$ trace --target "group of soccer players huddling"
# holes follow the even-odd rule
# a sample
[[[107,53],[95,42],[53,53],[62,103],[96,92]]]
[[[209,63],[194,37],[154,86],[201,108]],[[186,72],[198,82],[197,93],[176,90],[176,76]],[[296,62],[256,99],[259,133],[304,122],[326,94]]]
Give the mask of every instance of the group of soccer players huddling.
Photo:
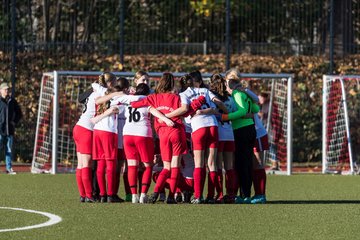
[[[183,202],[195,204],[206,203],[265,203],[266,173],[261,159],[261,153],[268,148],[267,133],[257,113],[260,109],[257,95],[246,86],[246,82],[240,80],[238,70],[232,69],[225,73],[225,78],[220,74],[212,75],[208,84],[204,84],[200,71],[194,71],[177,79],[170,73],[164,73],[153,91],[149,86],[149,75],[143,71],[136,72],[134,79],[134,86],[130,86],[129,81],[122,77],[118,78],[109,71],[101,74],[88,90],[79,96],[79,101],[84,104],[83,112],[73,131],[73,137],[76,145],[78,162],[76,177],[81,202],[117,202],[130,201],[134,203],[154,203],[161,200],[169,204]],[[121,170],[123,174],[126,196],[125,200],[118,196]],[[152,194],[147,194],[152,181],[156,182]],[[207,180],[207,195],[203,195],[206,178]],[[255,194],[251,197],[252,184]],[[168,188],[167,199],[163,195]]]

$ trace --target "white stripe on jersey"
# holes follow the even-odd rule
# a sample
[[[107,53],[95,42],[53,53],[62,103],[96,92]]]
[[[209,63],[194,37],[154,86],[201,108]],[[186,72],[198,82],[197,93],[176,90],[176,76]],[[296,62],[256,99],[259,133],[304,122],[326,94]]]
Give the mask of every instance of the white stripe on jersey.
[[[182,94],[187,98],[189,104],[200,96],[204,96],[206,100],[206,103],[200,108],[202,109],[211,108],[209,107],[215,108],[216,106],[212,101],[213,98],[215,98],[215,95],[205,88],[192,88],[188,87]],[[196,116],[191,118],[191,127],[193,132],[201,128],[206,127],[214,126],[218,126],[217,120],[216,119],[214,115],[198,115]]]
[[[78,125],[90,130],[93,130],[94,126],[95,125],[91,123],[90,119],[94,117],[96,113],[96,107],[95,100],[96,98],[104,95],[107,89],[103,87],[96,83],[93,83],[92,86],[94,91],[90,95],[86,100],[86,102],[84,106],[82,114],[77,124]]]
[[[141,100],[147,96],[131,95],[125,95],[120,97],[114,98],[115,102],[123,104],[125,107],[125,113],[126,121],[125,125],[123,129],[123,135],[139,136],[148,137],[153,137],[152,130],[150,116],[148,109],[148,107],[136,108],[131,107],[130,103],[134,101]]]

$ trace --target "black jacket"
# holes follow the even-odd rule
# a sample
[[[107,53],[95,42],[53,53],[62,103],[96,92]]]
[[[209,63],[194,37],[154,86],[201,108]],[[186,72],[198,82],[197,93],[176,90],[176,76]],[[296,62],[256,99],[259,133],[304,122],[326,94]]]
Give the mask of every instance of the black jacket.
[[[22,113],[20,108],[16,100],[10,97],[6,99],[0,97],[0,135],[6,136],[9,135],[14,135],[15,131],[15,127],[18,123],[22,117]]]

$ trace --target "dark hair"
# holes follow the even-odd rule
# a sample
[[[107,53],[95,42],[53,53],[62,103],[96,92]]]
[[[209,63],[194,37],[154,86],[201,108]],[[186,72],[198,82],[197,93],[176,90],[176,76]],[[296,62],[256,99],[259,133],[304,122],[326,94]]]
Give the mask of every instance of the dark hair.
[[[229,95],[228,94],[226,90],[225,81],[223,77],[219,74],[213,74],[210,79],[210,91],[212,91],[221,101],[225,101],[227,100]]]
[[[163,73],[163,75],[160,80],[158,85],[157,86],[155,90],[156,93],[162,93],[171,92],[173,90],[174,86],[174,77],[172,73],[166,72],[167,73]]]
[[[193,82],[192,77],[188,74],[185,75],[180,78],[180,80],[181,92],[185,91],[188,87],[193,87]]]
[[[190,72],[189,74],[193,81],[194,82],[201,84],[198,86],[202,88],[206,87],[203,81],[201,73],[197,70],[197,71]]]
[[[118,91],[123,91],[129,88],[129,82],[126,78],[122,77],[120,77],[116,80],[116,84],[113,88],[113,90]]]
[[[134,95],[149,95],[150,93],[150,87],[146,84],[144,83],[142,83],[136,86],[136,91]]]

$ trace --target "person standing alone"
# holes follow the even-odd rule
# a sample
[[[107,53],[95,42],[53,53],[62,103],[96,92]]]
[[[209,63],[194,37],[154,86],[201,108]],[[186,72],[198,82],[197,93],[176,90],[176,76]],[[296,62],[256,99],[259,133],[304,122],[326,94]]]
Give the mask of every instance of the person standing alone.
[[[21,110],[16,100],[10,96],[10,86],[4,82],[0,84],[0,149],[5,148],[6,173],[11,174],[17,174],[12,170],[13,148],[13,144],[15,129],[15,127],[18,123],[22,117]]]

